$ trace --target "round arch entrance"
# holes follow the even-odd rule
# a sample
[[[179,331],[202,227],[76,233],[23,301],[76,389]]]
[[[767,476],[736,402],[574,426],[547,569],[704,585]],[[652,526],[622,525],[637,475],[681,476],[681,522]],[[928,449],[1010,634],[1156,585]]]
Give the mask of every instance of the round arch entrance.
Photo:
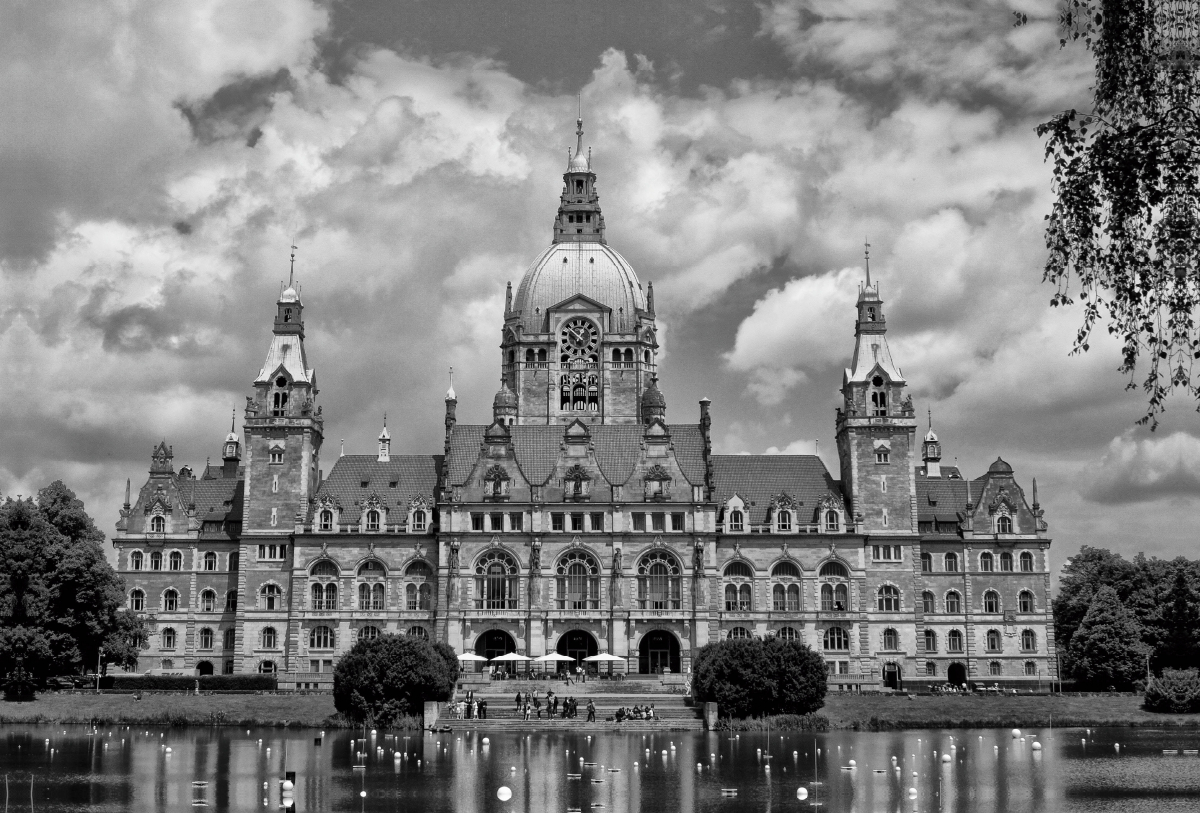
[[[490,630],[485,632],[476,639],[474,650],[477,655],[490,659],[516,651],[516,643],[512,636],[502,630]],[[504,663],[495,665],[499,671],[514,671],[515,663]]]
[[[680,645],[678,640],[672,633],[662,630],[655,630],[646,634],[641,640],[638,652],[639,660],[639,674],[658,674],[668,671],[677,675],[680,671]]]
[[[592,634],[584,630],[570,630],[561,635],[557,641],[556,648],[557,653],[574,659],[575,663],[557,662],[558,671],[569,670],[573,671],[578,666],[582,666],[590,673],[595,673],[597,663],[584,663],[582,659],[598,654],[598,643]]]
[[[965,666],[960,663],[952,663],[947,670],[947,682],[956,686],[961,686],[967,682],[967,674]]]
[[[902,688],[902,674],[900,666],[893,662],[884,663],[883,670],[883,683],[885,687],[894,690],[898,690]]]
[[[197,675],[200,676],[210,676],[214,674],[214,667],[212,663],[208,661],[201,661],[196,665]]]

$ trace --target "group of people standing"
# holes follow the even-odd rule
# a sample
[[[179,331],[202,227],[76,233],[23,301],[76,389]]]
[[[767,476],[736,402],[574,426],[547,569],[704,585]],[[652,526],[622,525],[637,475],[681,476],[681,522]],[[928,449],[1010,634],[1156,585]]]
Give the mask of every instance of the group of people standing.
[[[553,719],[557,717],[564,719],[576,718],[578,713],[578,702],[573,696],[562,700],[551,690],[547,692],[544,703],[536,689],[531,692],[516,692],[516,712],[521,715],[523,720],[530,720],[532,715],[536,715],[537,719],[542,719],[543,707],[546,712],[546,719]],[[588,722],[595,722],[595,703],[589,698],[586,706]]]
[[[468,691],[465,698],[452,704],[452,711],[456,719],[487,719],[487,700],[477,701],[474,697],[473,691]]]

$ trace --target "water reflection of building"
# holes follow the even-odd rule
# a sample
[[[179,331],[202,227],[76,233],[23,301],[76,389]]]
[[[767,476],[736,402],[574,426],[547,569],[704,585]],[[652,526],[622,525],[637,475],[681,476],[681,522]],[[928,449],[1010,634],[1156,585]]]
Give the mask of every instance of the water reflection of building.
[[[290,284],[279,297],[269,350],[246,404],[242,432],[226,436],[220,465],[174,471],[172,449],[163,442],[153,452],[149,479],[122,510],[115,543],[133,607],[156,615],[159,626],[145,664],[163,672],[281,672],[288,688],[324,684],[335,661],[359,638],[394,632],[434,637],[489,657],[508,652],[628,655],[631,672],[687,671],[696,648],[723,637],[778,636],[802,640],[824,654],[834,683],[842,686],[978,680],[1029,686],[1052,675],[1054,660],[1049,611],[1049,540],[1034,486],[1032,504],[1000,458],[978,479],[941,464],[941,443],[932,429],[918,442],[916,411],[887,343],[884,301],[869,274],[858,295],[852,363],[844,374],[836,432],[841,481],[814,455],[720,455],[712,453],[710,403],[701,400],[693,423],[668,421],[666,399],[658,387],[655,296],[608,243],[591,165],[580,140],[570,160],[550,245],[507,295],[501,334],[500,384],[489,425],[458,424],[453,386],[445,399],[445,445],[439,454],[394,455],[385,425],[375,455],[344,455],[325,476],[320,465],[324,423],[314,370],[308,364],[300,289]]]

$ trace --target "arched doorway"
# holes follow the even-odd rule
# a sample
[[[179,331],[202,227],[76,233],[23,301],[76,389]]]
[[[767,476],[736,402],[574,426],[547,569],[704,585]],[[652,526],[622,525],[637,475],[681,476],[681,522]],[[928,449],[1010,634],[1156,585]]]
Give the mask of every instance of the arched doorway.
[[[475,654],[491,659],[503,655],[516,651],[516,643],[512,636],[502,630],[490,630],[485,632],[476,639],[475,648]],[[497,671],[515,671],[515,663],[509,663],[495,664]],[[481,669],[486,667],[481,662]]]
[[[884,664],[883,669],[883,682],[885,687],[894,690],[898,690],[902,688],[902,677],[901,668],[895,662],[889,662]]]
[[[658,674],[668,671],[677,675],[680,671],[680,646],[677,638],[669,632],[662,630],[656,630],[647,634],[642,638],[639,648],[639,673],[646,674]]]
[[[961,686],[967,682],[967,674],[965,666],[961,663],[952,663],[947,670],[947,682],[955,686]]]
[[[586,631],[582,630],[570,630],[559,637],[556,648],[558,654],[574,658],[574,663],[558,662],[559,672],[568,669],[572,671],[578,666],[582,666],[590,673],[595,673],[597,664],[593,663],[584,663],[582,659],[598,654],[598,645],[594,636]]]
[[[197,663],[196,669],[199,676],[209,676],[214,674],[214,667],[212,663],[208,661],[201,661]]]

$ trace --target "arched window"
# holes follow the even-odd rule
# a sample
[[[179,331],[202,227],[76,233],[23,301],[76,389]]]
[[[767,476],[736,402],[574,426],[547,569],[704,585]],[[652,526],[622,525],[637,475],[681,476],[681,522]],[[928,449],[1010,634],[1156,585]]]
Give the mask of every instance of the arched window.
[[[925,665],[925,672],[926,676],[936,676],[937,672],[936,663],[933,661],[927,661]]]
[[[1024,672],[1025,676],[1036,676],[1038,672],[1035,662],[1031,661],[1026,661],[1024,664]]]
[[[231,590],[227,592],[226,597],[225,612],[233,612],[237,610],[238,595],[236,590]]]
[[[785,561],[776,564],[772,570],[772,576],[777,579],[790,578],[798,579],[802,576],[799,568],[795,563]]]
[[[731,640],[748,639],[752,637],[751,633],[745,627],[735,627],[728,631],[727,638]]]
[[[742,532],[744,529],[744,515],[741,510],[733,509],[729,514],[727,523],[729,532]]]
[[[310,649],[332,649],[334,645],[334,636],[331,628],[325,625],[321,625],[313,628],[310,633],[309,645]]]
[[[997,661],[989,661],[989,676],[1000,676],[1002,672],[1001,662]]]
[[[224,630],[223,637],[223,649],[228,650],[234,650],[236,643],[236,630],[232,628]]]
[[[983,602],[983,611],[986,613],[996,613],[1000,612],[1000,600],[997,592],[989,590],[984,593]]]
[[[417,509],[413,511],[412,528],[413,532],[422,532],[426,530],[427,526],[427,513],[422,509]]]
[[[281,598],[282,594],[279,586],[272,584],[267,584],[262,586],[260,593],[260,608],[267,610],[274,610],[281,609]]]
[[[1009,534],[1013,533],[1013,525],[1011,517],[1004,515],[1000,515],[996,517],[996,534]]]
[[[1014,569],[1013,564],[1013,557],[1011,553],[1006,551],[1000,554],[1000,568],[1001,572],[1013,572]]]
[[[872,415],[879,417],[887,416],[888,412],[888,397],[886,391],[880,390],[876,390],[871,393],[871,401]],[[874,386],[883,386],[884,383],[882,377],[876,376],[872,382]]]
[[[428,639],[428,632],[423,626],[413,626],[408,629],[406,634],[410,637],[414,637]]]
[[[259,665],[258,673],[267,674],[276,674],[276,666],[274,662],[270,660],[264,660]]]
[[[613,348],[612,353],[612,362],[617,363],[621,362],[621,350]]]
[[[316,583],[311,586],[311,599],[312,609],[316,611],[329,611],[337,609],[337,585],[333,583]]]
[[[885,628],[883,635],[883,649],[890,651],[899,650],[899,638],[897,630],[893,628]]]
[[[143,564],[144,558],[142,552],[138,551],[133,551],[130,556],[130,569],[134,571],[141,571],[143,568]]]
[[[790,626],[786,626],[779,629],[777,633],[777,637],[786,641],[796,641],[800,640],[800,636],[797,630]]]
[[[150,529],[151,533],[165,533],[166,529],[165,524],[165,518],[160,515],[156,515],[151,518],[151,525]]]
[[[385,609],[385,588],[382,583],[377,582],[373,583],[361,583],[358,585],[359,601],[360,610],[379,611]]]
[[[214,634],[212,629],[204,626],[199,633],[199,648],[203,650],[209,650],[213,649],[214,641]]]
[[[215,591],[210,589],[206,589],[201,592],[200,598],[201,600],[201,612],[215,612],[217,597]]]
[[[517,581],[518,567],[515,559],[504,550],[490,550],[476,562],[476,609],[517,609]]]
[[[821,589],[821,608],[823,611],[846,612],[848,605],[848,593],[847,586],[843,584],[832,585],[828,584],[822,584]]]
[[[275,649],[277,643],[276,630],[272,627],[267,627],[262,630],[261,637],[261,646],[265,649]]]
[[[180,571],[182,568],[182,554],[178,551],[172,551],[169,556],[169,567],[171,571]]]
[[[839,513],[835,510],[827,510],[824,515],[825,532],[839,532],[841,524]]]
[[[369,559],[362,564],[358,570],[358,578],[381,579],[386,577],[386,571],[382,563],[377,559]]]
[[[986,647],[988,652],[999,652],[1001,648],[1001,635],[999,631],[995,629],[991,629],[986,632]]]
[[[671,554],[664,551],[652,551],[643,557],[639,562],[637,570],[638,578],[639,608],[653,610],[680,610],[681,592],[680,576],[681,570],[678,562]]]
[[[145,593],[140,589],[133,589],[130,594],[130,608],[132,611],[139,612],[144,611],[145,607]]]
[[[724,574],[726,578],[744,578],[748,579],[753,577],[753,572],[750,566],[744,561],[735,561],[726,566]]]
[[[1035,632],[1031,629],[1024,629],[1021,634],[1021,645],[1022,651],[1029,652],[1033,652],[1037,651],[1037,641]]]
[[[311,577],[322,577],[335,578],[339,576],[340,570],[338,566],[332,561],[328,559],[322,559],[313,565],[310,571]]]
[[[1034,597],[1032,593],[1028,591],[1022,591],[1019,595],[1019,612],[1024,613],[1030,613],[1035,612],[1034,605]]]
[[[229,554],[228,561],[228,569],[231,571],[237,571],[239,568],[240,556],[240,552],[233,552]]]
[[[849,578],[849,573],[846,567],[842,564],[838,562],[828,562],[820,568],[819,575],[822,579],[831,578],[845,579]]]
[[[651,355],[649,350],[644,350],[644,363],[649,364],[651,360]]]
[[[1021,553],[1019,558],[1020,562],[1020,570],[1023,572],[1033,572],[1034,568],[1034,558],[1032,552],[1026,551]]]
[[[777,527],[780,532],[788,532],[792,530],[792,512],[789,510],[782,510],[778,513],[777,520]]]
[[[799,584],[791,584],[775,584],[773,588],[773,610],[780,612],[799,612],[800,596]]]
[[[158,551],[153,551],[150,555],[150,569],[153,571],[162,571],[162,553]]]
[[[832,627],[824,631],[823,640],[823,648],[827,651],[835,651],[844,652],[849,650],[849,637],[844,629],[840,627]]]
[[[952,552],[946,554],[944,559],[945,567],[945,571],[950,572],[957,572],[959,568],[958,565],[958,555]]]
[[[953,614],[961,613],[961,597],[959,593],[955,591],[951,591],[946,594],[945,603],[945,609],[946,613]]]
[[[980,555],[980,570],[983,572],[990,572],[994,571],[994,560],[993,555],[989,552],[985,552]]]
[[[932,555],[929,553],[922,553],[920,557],[921,567],[921,572],[932,572],[933,568],[933,564]]]
[[[600,598],[600,566],[596,559],[585,551],[575,550],[569,552],[559,559],[556,565],[557,608],[571,610],[598,609]]]
[[[176,648],[176,632],[174,628],[168,627],[163,630],[161,635],[162,649],[168,650],[172,650]]]
[[[369,510],[366,515],[366,531],[378,531],[380,528],[380,512],[373,510]]]
[[[330,510],[326,509],[321,511],[319,517],[319,530],[327,532],[333,530],[334,513]]]
[[[924,641],[925,651],[928,653],[937,653],[937,635],[936,631],[927,628],[924,632]]]
[[[203,569],[206,571],[216,571],[217,569],[218,558],[216,552],[206,552],[203,558]]]
[[[963,636],[961,631],[957,630],[950,630],[947,634],[947,652],[960,653],[963,651]]]
[[[162,600],[162,607],[164,612],[174,612],[178,610],[179,599],[179,595],[177,591],[173,589],[168,589],[163,593]]]
[[[922,595],[923,612],[926,614],[931,614],[936,612],[935,605],[935,597],[933,593],[929,591],[925,591]]]
[[[370,625],[359,628],[357,639],[365,641],[374,640],[380,637],[380,631],[377,626]]]
[[[879,611],[888,612],[896,612],[900,611],[900,592],[895,586],[889,585],[884,585],[879,589],[878,594],[877,607]]]

